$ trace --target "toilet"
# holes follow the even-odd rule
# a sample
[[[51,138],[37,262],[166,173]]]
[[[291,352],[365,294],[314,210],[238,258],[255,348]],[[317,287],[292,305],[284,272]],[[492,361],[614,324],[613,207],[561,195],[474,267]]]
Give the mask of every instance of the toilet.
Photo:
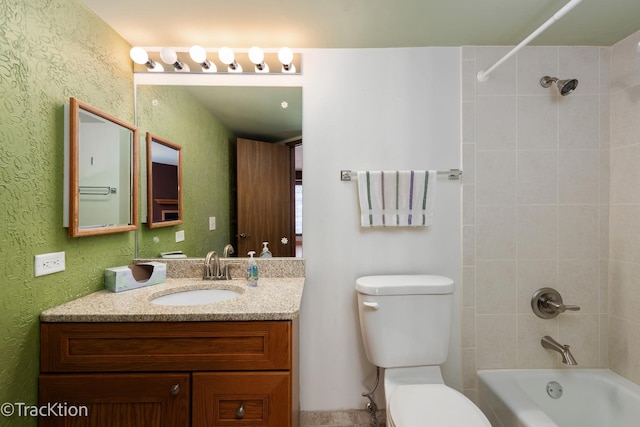
[[[384,382],[388,427],[458,427],[491,427],[490,423],[477,406],[461,393],[445,385],[440,368],[447,358],[450,335],[454,286],[453,280],[447,277],[434,275],[382,275],[361,277],[356,280],[361,335],[368,360],[379,367],[384,368]]]

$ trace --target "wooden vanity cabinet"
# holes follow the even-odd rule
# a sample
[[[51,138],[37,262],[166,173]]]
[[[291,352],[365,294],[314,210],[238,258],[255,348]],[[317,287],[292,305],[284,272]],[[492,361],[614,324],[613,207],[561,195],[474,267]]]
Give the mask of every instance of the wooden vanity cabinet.
[[[41,374],[39,378],[39,405],[63,401],[68,406],[87,406],[88,417],[39,417],[39,426],[139,427],[224,427],[241,426],[264,427],[296,427],[298,423],[297,320],[284,321],[103,323],[41,323]]]

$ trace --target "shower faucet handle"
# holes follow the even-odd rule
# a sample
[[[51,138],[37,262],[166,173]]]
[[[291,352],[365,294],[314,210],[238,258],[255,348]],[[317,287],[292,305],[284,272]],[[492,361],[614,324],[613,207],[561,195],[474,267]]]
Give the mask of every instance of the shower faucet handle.
[[[579,311],[580,307],[576,305],[564,305],[562,297],[558,291],[552,288],[544,287],[546,288],[541,288],[535,291],[531,299],[531,306],[534,313],[539,317],[545,319],[549,319],[554,318],[561,313],[568,311]]]
[[[543,303],[545,304],[552,307],[560,313],[562,313],[568,310],[569,311],[579,311],[580,307],[576,305],[566,305],[562,303],[556,303],[555,301],[551,300],[547,300]]]

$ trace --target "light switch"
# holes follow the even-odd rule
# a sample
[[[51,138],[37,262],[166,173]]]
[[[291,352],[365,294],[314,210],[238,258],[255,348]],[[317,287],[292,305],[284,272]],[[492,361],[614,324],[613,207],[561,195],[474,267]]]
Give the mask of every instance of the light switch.
[[[216,228],[216,217],[209,217],[209,230],[215,230]]]
[[[184,230],[180,230],[175,233],[175,241],[177,242],[181,242],[185,240],[185,234]]]

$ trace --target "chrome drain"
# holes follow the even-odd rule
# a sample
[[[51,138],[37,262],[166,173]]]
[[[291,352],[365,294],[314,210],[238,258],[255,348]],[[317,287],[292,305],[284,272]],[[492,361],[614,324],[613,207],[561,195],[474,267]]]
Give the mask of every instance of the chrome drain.
[[[555,381],[551,381],[546,385],[546,389],[547,393],[551,398],[556,399],[560,398],[561,397],[563,393],[563,389],[561,385],[557,382]]]

